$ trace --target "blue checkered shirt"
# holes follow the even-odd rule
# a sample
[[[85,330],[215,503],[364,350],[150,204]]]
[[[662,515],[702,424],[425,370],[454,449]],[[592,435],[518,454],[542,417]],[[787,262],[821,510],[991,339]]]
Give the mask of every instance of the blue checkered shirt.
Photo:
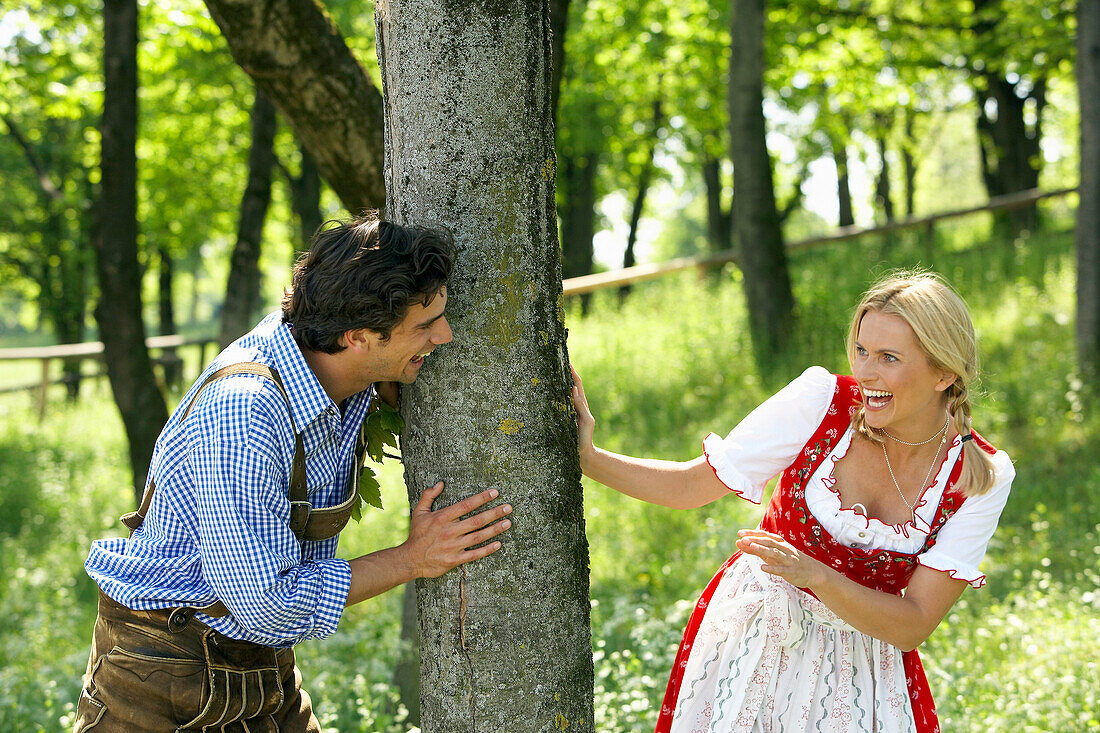
[[[299,543],[289,527],[290,504],[287,497],[295,443],[285,400],[272,380],[252,375],[231,375],[214,381],[202,392],[184,421],[182,410],[206,375],[226,365],[248,361],[267,365],[279,372],[292,403],[294,421],[305,443],[309,499],[315,508],[337,505],[346,495],[357,436],[374,391],[369,389],[347,399],[342,415],[311,371],[278,311],[218,355],[180,403],[156,442],[150,473],[157,489],[143,525],[129,537],[94,541],[85,568],[108,597],[137,610],[206,605],[220,599],[231,614],[217,619],[200,614],[195,617],[227,636],[274,647],[288,647],[306,639],[328,636],[338,627],[350,584],[350,568],[346,560],[335,558],[339,536],[324,541]]]

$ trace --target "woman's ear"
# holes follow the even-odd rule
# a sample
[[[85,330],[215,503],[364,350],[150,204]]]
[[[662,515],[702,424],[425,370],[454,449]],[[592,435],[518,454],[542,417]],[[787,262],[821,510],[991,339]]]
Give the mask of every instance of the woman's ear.
[[[958,376],[951,372],[945,371],[941,371],[941,377],[935,387],[936,391],[944,392],[945,391],[958,381]]]

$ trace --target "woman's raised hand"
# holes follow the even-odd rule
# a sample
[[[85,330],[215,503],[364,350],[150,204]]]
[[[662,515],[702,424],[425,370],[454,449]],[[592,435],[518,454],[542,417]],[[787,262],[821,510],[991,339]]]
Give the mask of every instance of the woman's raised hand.
[[[594,419],[587,402],[581,379],[574,368],[570,365],[571,372],[573,380],[572,397],[577,417],[578,437],[578,446],[582,462],[587,454],[594,450]]]
[[[757,556],[764,561],[761,570],[782,577],[793,585],[803,588],[811,588],[820,581],[822,573],[828,568],[792,545],[780,535],[757,529],[743,529],[738,531],[739,538],[735,546],[744,553]]]

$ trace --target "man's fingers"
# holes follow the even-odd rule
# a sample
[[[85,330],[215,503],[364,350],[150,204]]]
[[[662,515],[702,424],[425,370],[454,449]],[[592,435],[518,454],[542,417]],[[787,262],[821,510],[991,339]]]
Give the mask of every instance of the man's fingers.
[[[476,531],[466,534],[463,538],[463,542],[467,543],[467,547],[471,547],[479,545],[487,540],[500,534],[511,527],[511,521],[506,519]]]
[[[467,518],[458,523],[459,530],[464,534],[469,533],[485,526],[490,523],[511,513],[513,506],[505,504],[482,511]]]
[[[445,483],[441,481],[430,487],[424,490],[413,511],[430,512],[433,503],[443,490]]]
[[[446,512],[448,518],[454,520],[486,504],[499,496],[499,492],[495,489],[489,489],[464,499],[440,511]]]
[[[496,541],[484,546],[464,551],[460,556],[460,560],[459,564],[463,564],[477,560],[485,557],[500,549],[502,545],[500,541]]]

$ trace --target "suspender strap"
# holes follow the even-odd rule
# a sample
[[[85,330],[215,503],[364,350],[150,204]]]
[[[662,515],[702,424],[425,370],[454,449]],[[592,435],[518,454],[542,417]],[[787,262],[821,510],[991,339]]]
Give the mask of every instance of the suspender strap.
[[[249,374],[266,378],[275,383],[286,404],[292,431],[295,437],[295,445],[288,497],[291,506],[289,527],[300,541],[303,537],[312,507],[308,501],[308,492],[304,445],[303,439],[295,425],[289,396],[277,371],[265,365],[249,362],[244,362],[225,366],[208,375],[193,395],[181,415],[179,422],[183,422],[200,395],[209,384],[223,377],[240,374]],[[141,526],[148,512],[156,488],[154,480],[150,481],[138,510],[124,515],[121,520],[132,532]]]

